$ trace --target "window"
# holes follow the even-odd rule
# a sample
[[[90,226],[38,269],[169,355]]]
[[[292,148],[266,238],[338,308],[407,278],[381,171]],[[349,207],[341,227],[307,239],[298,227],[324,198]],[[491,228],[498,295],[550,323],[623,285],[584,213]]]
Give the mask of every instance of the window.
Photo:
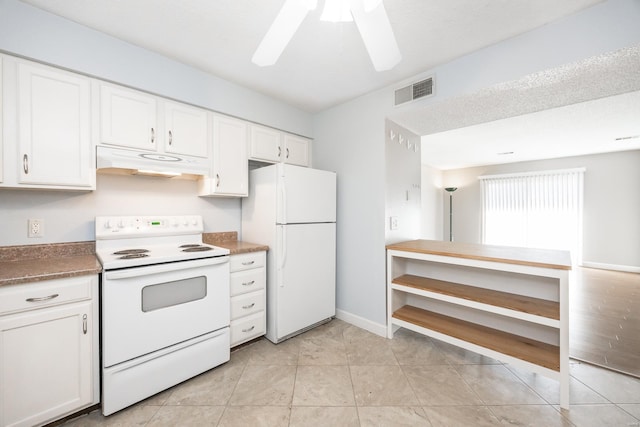
[[[481,176],[482,206],[482,242],[488,244],[538,248],[570,250],[574,263],[581,263],[581,255],[583,180],[584,169],[571,169],[517,174]]]

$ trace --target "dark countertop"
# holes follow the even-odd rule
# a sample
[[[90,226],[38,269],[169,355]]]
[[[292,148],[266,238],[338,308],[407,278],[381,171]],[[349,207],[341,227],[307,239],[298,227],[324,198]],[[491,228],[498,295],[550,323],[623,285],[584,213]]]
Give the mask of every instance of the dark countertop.
[[[77,242],[35,245],[8,246],[0,247],[0,286],[26,283],[101,273],[102,267],[95,254],[95,241]],[[231,255],[262,251],[267,251],[269,246],[237,240],[237,232],[221,232],[219,233],[203,233],[202,238],[205,243],[229,249]]]
[[[95,242],[74,242],[68,243],[37,245],[29,245],[0,247],[0,286],[10,285],[94,274],[98,274],[102,271],[102,267],[95,255]]]
[[[203,243],[209,244],[225,248],[230,250],[230,254],[233,255],[253,252],[268,251],[269,247],[265,245],[241,241],[237,240],[237,232],[226,232],[222,233],[203,233]]]

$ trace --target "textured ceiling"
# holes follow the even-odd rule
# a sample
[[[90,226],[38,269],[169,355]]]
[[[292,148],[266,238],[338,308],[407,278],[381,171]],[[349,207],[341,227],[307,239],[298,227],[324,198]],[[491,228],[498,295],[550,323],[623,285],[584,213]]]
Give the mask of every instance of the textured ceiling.
[[[535,74],[518,80],[497,85],[472,94],[451,99],[393,117],[393,121],[422,136],[422,162],[440,169],[450,169],[487,164],[492,164],[617,151],[640,149],[640,45],[639,45]]]
[[[468,53],[544,25],[597,3],[602,0],[449,0],[445,1],[409,0],[385,0],[384,4],[404,59],[392,70],[378,73],[374,71],[354,23],[336,24],[318,21],[323,1],[319,1],[319,7],[307,17],[276,65],[262,69],[251,62],[251,56],[283,4],[281,0],[22,0],[27,3],[218,76],[276,98],[310,112],[316,112],[374,90],[403,80]]]

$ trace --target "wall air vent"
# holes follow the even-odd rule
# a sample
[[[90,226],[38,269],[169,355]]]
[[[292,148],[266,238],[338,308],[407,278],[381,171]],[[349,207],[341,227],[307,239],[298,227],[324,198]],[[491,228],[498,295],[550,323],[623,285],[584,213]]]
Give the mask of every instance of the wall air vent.
[[[426,79],[396,90],[395,93],[395,106],[411,101],[424,97],[429,96],[433,94],[433,77],[431,77]]]

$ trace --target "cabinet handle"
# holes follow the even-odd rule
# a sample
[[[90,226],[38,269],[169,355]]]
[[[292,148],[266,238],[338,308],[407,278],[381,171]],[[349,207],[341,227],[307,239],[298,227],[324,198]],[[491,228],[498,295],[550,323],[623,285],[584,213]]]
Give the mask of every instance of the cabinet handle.
[[[155,131],[153,127],[151,127],[151,143],[154,143],[155,141]]]
[[[170,129],[168,133],[169,139],[168,141],[169,145],[172,145],[172,132]]]
[[[251,332],[254,328],[255,330],[255,325],[253,326],[249,327],[251,328],[242,329],[242,332]]]
[[[59,296],[59,294],[54,294],[44,297],[35,297],[27,298],[26,301],[29,302],[39,302],[44,301],[51,300]]]
[[[287,148],[286,151],[286,159],[290,158],[289,157],[289,148]]]
[[[255,260],[251,260],[253,261],[248,261],[242,262],[242,265],[249,266],[247,265],[251,265],[255,263]]]
[[[249,282],[243,282],[242,285],[245,286],[249,286],[254,284],[255,282],[255,280],[253,280]]]
[[[281,148],[282,147],[278,146],[278,158],[282,157],[281,156]]]
[[[216,174],[216,188],[218,188],[220,183],[220,178],[219,174]]]
[[[84,314],[83,317],[83,334],[87,335],[87,314]]]
[[[250,305],[245,305],[241,307],[244,309],[249,309],[254,307],[255,305],[255,303],[251,303]]]
[[[23,156],[23,169],[25,174],[28,174],[29,172],[28,160],[28,156],[29,155],[25,154]]]

